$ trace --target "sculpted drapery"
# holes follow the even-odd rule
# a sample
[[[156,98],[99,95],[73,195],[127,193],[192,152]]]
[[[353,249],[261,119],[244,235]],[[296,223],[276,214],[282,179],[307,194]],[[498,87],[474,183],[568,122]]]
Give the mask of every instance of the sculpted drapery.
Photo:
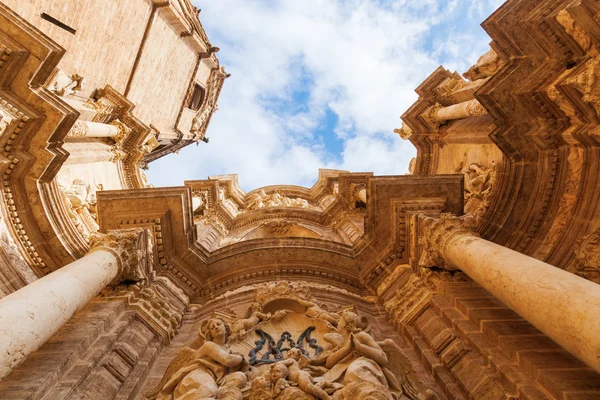
[[[292,299],[305,309],[304,313],[283,309],[269,313],[263,312],[261,302],[253,302],[244,317],[231,320],[237,334],[231,336],[230,324],[221,318],[212,318],[202,323],[198,334],[205,340],[198,349],[186,348],[171,362],[160,384],[148,397],[160,400],[223,399],[277,400],[302,399],[342,400],[347,399],[424,399],[435,398],[434,392],[422,390],[408,361],[398,346],[390,339],[378,343],[371,334],[367,319],[358,315],[351,306],[337,312],[325,311],[302,287],[303,296]]]

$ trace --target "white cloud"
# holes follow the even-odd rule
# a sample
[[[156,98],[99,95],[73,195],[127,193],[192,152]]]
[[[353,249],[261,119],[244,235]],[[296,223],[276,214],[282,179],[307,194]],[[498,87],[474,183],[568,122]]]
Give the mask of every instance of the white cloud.
[[[392,130],[400,125],[399,116],[417,99],[413,89],[441,63],[463,72],[486,50],[489,40],[476,25],[497,5],[498,0],[435,1],[302,0],[261,1],[222,0],[202,3],[201,19],[212,42],[222,49],[218,57],[232,75],[225,83],[219,102],[219,111],[213,116],[208,132],[210,143],[187,147],[178,155],[170,155],[150,165],[149,178],[157,186],[180,185],[184,179],[204,179],[211,174],[238,173],[241,187],[247,190],[270,184],[295,184],[309,186],[316,180],[318,168],[337,168],[355,171],[372,171],[378,174],[404,174],[410,159],[416,152],[409,143],[401,140]],[[328,109],[337,115],[336,135],[343,140],[343,152],[330,155],[326,145],[330,139],[317,137]]]

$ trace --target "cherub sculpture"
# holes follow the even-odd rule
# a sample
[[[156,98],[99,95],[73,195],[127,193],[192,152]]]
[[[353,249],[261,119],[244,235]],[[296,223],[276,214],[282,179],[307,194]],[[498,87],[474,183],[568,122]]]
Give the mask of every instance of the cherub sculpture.
[[[306,307],[305,315],[310,318],[319,318],[324,320],[330,323],[334,326],[337,325],[340,318],[339,314],[333,312],[329,312],[325,306],[321,306],[315,302],[306,300],[299,299],[297,300],[302,306]]]
[[[245,333],[260,323],[260,322],[265,321],[271,318],[271,313],[262,313],[262,305],[257,302],[253,302],[248,309],[245,318],[237,320],[233,325],[232,330],[232,338],[239,339],[244,336]]]
[[[303,355],[301,350],[297,348],[293,348],[288,350],[286,354],[285,360],[277,363],[286,366],[289,371],[288,379],[293,382],[294,382],[305,392],[323,400],[330,400],[331,396],[321,387],[315,384],[310,373],[303,369],[308,366],[309,362],[308,358]],[[323,386],[327,386],[328,382],[324,381],[320,384]]]
[[[252,380],[251,387],[252,393],[251,391],[250,400],[270,400],[274,398],[274,394],[272,390],[272,387],[270,379],[262,375],[256,377]]]
[[[213,318],[202,323],[199,334],[205,341],[198,350],[187,347],[182,350],[169,366],[161,382],[151,393],[147,394],[148,398],[160,400],[175,400],[193,398],[199,398],[207,400],[220,398],[237,399],[242,389],[247,383],[247,378],[244,372],[249,368],[248,363],[243,355],[232,352],[226,345],[230,329],[229,325],[220,318]]]

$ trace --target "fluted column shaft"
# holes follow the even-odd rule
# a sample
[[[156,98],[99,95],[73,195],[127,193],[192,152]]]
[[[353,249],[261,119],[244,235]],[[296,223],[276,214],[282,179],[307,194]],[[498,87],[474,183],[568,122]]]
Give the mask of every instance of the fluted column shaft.
[[[589,366],[600,372],[600,285],[587,280],[546,263],[470,234],[463,230],[457,232],[449,231],[440,250],[441,255],[449,264],[458,268],[530,323]]]
[[[119,271],[118,260],[114,252],[103,249],[99,249],[72,263],[14,292],[0,300],[0,380],[31,353],[36,350],[61,328],[77,311],[81,309],[116,277]]]

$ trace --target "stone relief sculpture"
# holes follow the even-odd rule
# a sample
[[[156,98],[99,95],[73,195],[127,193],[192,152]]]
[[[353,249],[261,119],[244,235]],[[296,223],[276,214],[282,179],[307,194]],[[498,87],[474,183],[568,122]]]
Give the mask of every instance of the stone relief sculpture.
[[[309,208],[313,208],[308,202],[307,200],[300,198],[290,198],[278,192],[275,192],[271,194],[267,194],[262,188],[260,191],[251,195],[249,200],[246,205],[246,210],[253,210],[271,207],[278,207]]]
[[[463,74],[463,76],[471,81],[487,78],[495,74],[502,66],[504,64],[497,54],[492,48],[487,53],[483,54],[478,60],[468,71]]]
[[[378,343],[370,332],[368,320],[358,315],[351,305],[338,313],[330,313],[317,304],[306,286],[284,282],[279,282],[258,287],[255,299],[245,316],[234,321],[232,331],[223,318],[213,316],[201,324],[200,335],[205,340],[197,350],[186,346],[172,362],[159,385],[148,397],[161,400],[206,399],[274,399],[281,400],[404,399],[423,400],[436,398],[434,392],[423,390],[402,351],[390,338]]]
[[[75,94],[75,92],[83,90],[84,78],[77,74],[68,74],[59,68],[58,67],[48,86],[48,89],[53,92],[60,96],[66,96]]]
[[[465,175],[464,188],[465,212],[471,214],[479,221],[484,215],[489,207],[491,198],[491,193],[496,183],[497,168],[496,164],[492,161],[487,168],[477,163],[466,163],[467,155],[465,152],[464,158],[455,171]]]
[[[262,304],[255,302],[253,302],[247,311],[245,318],[237,320],[233,325],[232,330],[232,338],[241,338],[247,331],[251,329],[257,325],[262,321],[267,320],[271,318],[271,313],[262,313]]]
[[[206,97],[200,109],[194,117],[190,129],[190,133],[194,135],[194,140],[199,141],[205,138],[206,129],[213,113],[218,109],[217,100],[224,81],[229,75],[225,71],[224,67],[212,69],[211,75],[207,84],[207,92]]]
[[[245,357],[230,350],[226,343],[230,333],[230,328],[226,321],[219,318],[212,318],[202,323],[199,334],[205,341],[197,351],[188,347],[181,351],[169,366],[157,389],[148,395],[149,398],[160,400],[197,399],[240,398],[241,391],[247,384],[247,378],[245,373],[248,369],[248,363]]]
[[[87,240],[92,232],[98,231],[99,227],[97,223],[97,211],[96,190],[103,190],[103,184],[95,184],[96,188],[92,188],[92,185],[85,183],[82,179],[76,178],[70,183],[58,181],[58,186],[62,194],[67,211],[71,219],[79,231]]]

